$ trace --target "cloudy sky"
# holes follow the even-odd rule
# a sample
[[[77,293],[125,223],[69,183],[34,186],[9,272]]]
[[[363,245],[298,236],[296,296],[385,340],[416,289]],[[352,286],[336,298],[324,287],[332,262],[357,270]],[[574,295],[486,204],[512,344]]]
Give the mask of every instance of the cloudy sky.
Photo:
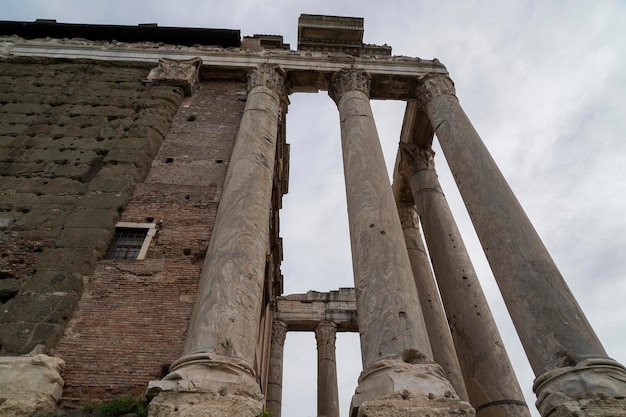
[[[458,98],[527,212],[611,357],[626,363],[626,227],[626,0],[597,0],[544,1],[410,0],[380,2],[368,0],[197,1],[168,1],[0,0],[0,20],[55,19],[60,22],[123,24],[156,23],[160,25],[240,29],[243,36],[255,34],[280,34],[295,48],[297,41],[297,18],[302,13],[365,17],[365,43],[392,45],[394,54],[439,59],[446,65],[456,85]],[[285,246],[285,293],[301,293],[311,289],[321,291],[353,286],[337,110],[325,92],[292,95],[288,119],[288,139],[292,152],[290,191],[283,201],[282,230]],[[441,181],[465,239],[533,414],[532,374],[441,152],[437,153],[436,161]],[[313,334],[289,334],[286,341],[283,416],[316,416],[315,393],[316,355]],[[360,366],[357,336],[344,334],[338,336],[338,362],[342,416],[346,416]],[[394,161],[404,109],[402,102],[373,102],[373,106],[381,140],[390,170]]]

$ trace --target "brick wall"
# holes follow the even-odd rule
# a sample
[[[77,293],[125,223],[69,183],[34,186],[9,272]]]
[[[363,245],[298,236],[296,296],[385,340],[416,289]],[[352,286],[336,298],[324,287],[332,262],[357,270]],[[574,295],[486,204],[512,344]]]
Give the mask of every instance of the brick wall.
[[[159,230],[149,249],[147,257],[144,261],[103,260],[97,263],[93,276],[89,278],[82,298],[56,353],[67,362],[64,377],[66,381],[64,406],[69,407],[95,399],[99,401],[110,397],[129,394],[143,395],[149,381],[159,379],[164,368],[180,357],[201,267],[208,243],[239,123],[245,103],[246,85],[238,81],[212,81],[203,83],[199,91],[184,100],[144,182],[138,185],[132,197],[121,213],[120,221],[137,222],[156,221],[159,225]]]
[[[23,61],[12,60],[0,62],[0,304],[0,355],[25,354],[39,344],[54,349],[82,293],[84,279],[91,274],[107,247],[120,212],[138,183],[144,179],[184,95],[179,88],[166,86],[143,86],[141,80],[145,78],[149,68],[36,60]]]

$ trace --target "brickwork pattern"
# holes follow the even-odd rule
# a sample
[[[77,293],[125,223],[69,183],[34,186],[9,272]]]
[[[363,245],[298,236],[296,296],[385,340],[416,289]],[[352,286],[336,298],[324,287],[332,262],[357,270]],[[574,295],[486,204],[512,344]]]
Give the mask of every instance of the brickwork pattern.
[[[0,304],[0,354],[6,355],[27,353],[39,343],[54,349],[81,295],[85,277],[91,274],[108,245],[121,210],[137,185],[144,179],[184,95],[180,88],[167,86],[143,86],[141,81],[147,74],[148,68],[87,63],[67,63],[56,61],[0,61]]]
[[[139,184],[121,215],[121,221],[136,222],[155,221],[159,229],[143,261],[102,260],[97,264],[95,272],[86,285],[85,292],[57,350],[57,355],[66,360],[64,400],[62,405],[68,408],[121,395],[143,395],[149,381],[160,379],[167,367],[181,355],[188,322],[195,299],[198,280],[214,221],[225,177],[246,98],[246,85],[238,81],[210,81],[202,84],[200,90],[191,97],[185,98],[158,153],[144,182]]]

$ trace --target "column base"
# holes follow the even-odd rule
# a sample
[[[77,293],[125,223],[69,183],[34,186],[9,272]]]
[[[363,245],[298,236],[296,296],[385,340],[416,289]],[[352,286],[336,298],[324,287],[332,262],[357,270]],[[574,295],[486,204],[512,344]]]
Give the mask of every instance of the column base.
[[[34,356],[6,357],[0,357],[0,416],[27,417],[32,415],[36,412],[50,412],[54,411],[61,396],[64,382],[60,375],[65,364],[63,360],[43,354],[38,354]]]
[[[539,376],[534,382],[533,389],[537,396],[536,405],[543,417],[561,417],[570,416],[583,417],[587,416],[602,417],[609,417],[626,416],[626,368],[616,361],[606,358],[599,359],[586,359],[571,367],[558,368],[547,372]]]
[[[458,415],[475,416],[474,409],[467,403],[459,399],[449,381],[445,379],[443,369],[437,364],[431,362],[427,363],[407,363],[401,360],[381,360],[371,365],[360,374],[358,386],[352,399],[350,417],[408,417],[428,415],[433,416],[454,416]]]
[[[599,400],[591,400],[569,401],[555,408],[549,415],[549,417],[626,417],[626,400],[610,398],[609,399]]]
[[[237,359],[214,354],[201,353],[187,356],[180,359],[172,365],[170,373],[162,381],[150,381],[146,395],[151,401],[149,409],[149,417],[222,417],[226,415],[235,415],[245,417],[258,417],[263,409],[263,396],[252,371],[245,363]]]

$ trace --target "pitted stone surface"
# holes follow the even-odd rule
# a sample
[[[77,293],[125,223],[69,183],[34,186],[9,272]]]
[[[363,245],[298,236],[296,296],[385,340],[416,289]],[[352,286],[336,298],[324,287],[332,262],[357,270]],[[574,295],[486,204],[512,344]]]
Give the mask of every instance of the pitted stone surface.
[[[127,66],[114,67],[94,64],[76,64],[42,61],[21,62],[17,61],[0,61],[0,139],[0,253],[0,275],[17,281],[20,291],[5,301],[0,319],[0,354],[23,354],[39,343],[54,348],[82,292],[84,276],[92,272],[96,262],[104,254],[119,216],[118,211],[123,208],[136,184],[144,178],[183,95],[180,88],[167,86],[144,87],[140,82],[147,75],[147,68]]]

